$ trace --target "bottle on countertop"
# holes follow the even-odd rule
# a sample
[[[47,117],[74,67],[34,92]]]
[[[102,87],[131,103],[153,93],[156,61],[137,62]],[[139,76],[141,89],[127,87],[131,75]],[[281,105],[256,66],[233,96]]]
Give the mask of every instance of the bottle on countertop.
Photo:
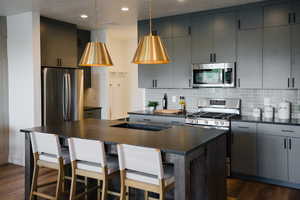
[[[162,101],[162,107],[164,110],[168,109],[168,103],[167,94],[165,93],[163,98]]]
[[[180,96],[179,105],[180,103],[182,113],[186,113],[186,104],[185,97],[184,96]]]

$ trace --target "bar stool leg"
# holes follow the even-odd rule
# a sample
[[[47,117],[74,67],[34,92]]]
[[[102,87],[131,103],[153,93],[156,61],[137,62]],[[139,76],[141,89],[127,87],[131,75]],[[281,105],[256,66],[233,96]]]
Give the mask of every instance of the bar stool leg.
[[[97,182],[98,187],[97,192],[97,200],[101,200],[101,188],[102,190],[101,186],[101,182],[99,179]]]
[[[63,169],[63,163],[62,159],[59,159],[59,167],[57,181],[56,195],[55,199],[58,200],[59,200],[61,193],[62,186],[63,174],[64,176]]]
[[[77,180],[77,175],[74,173],[72,176],[71,184],[70,199],[70,200],[74,200],[72,199],[74,198],[76,194]]]
[[[146,191],[144,191],[144,199],[147,200],[148,200],[148,192]]]
[[[127,188],[126,186],[126,200],[129,200],[130,193],[128,192],[130,191],[128,186]]]
[[[37,190],[37,185],[39,170],[39,166],[36,165],[38,164],[35,164],[34,169],[33,175],[32,188],[31,186],[30,200],[34,200],[34,197],[33,192],[36,192]]]
[[[102,200],[106,200],[107,193],[108,183],[107,178],[105,178],[102,182]]]

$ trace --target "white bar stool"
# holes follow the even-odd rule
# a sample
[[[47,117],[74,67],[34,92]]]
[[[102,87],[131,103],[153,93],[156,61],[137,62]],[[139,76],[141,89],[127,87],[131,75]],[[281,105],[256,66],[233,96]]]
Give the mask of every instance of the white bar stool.
[[[79,198],[96,189],[100,188],[100,183],[102,180],[102,186],[101,190],[102,192],[101,199],[106,200],[107,193],[113,195],[120,196],[120,194],[115,192],[108,191],[108,181],[114,175],[119,172],[118,161],[117,157],[106,156],[104,145],[104,143],[100,141],[74,138],[70,138],[68,141],[69,145],[72,168],[72,179],[70,196],[70,200],[73,200]],[[98,180],[98,186],[84,192],[80,194],[76,195],[76,181],[78,175]],[[100,199],[100,193],[98,189],[98,199]]]
[[[161,151],[158,149],[148,148],[129,145],[124,144],[120,144],[118,147],[119,164],[120,168],[121,180],[121,200],[125,200],[127,191],[128,191],[129,187],[140,189],[145,191],[145,199],[149,200],[148,199],[148,192],[153,192],[159,194],[159,200],[165,200],[165,194],[167,191],[175,186],[175,179],[172,167],[163,167],[161,155]]]
[[[64,190],[64,183],[65,179],[64,166],[70,163],[69,153],[66,149],[62,150],[60,145],[58,136],[53,134],[40,133],[36,132],[32,132],[30,136],[31,136],[31,141],[34,158],[34,170],[30,198],[31,200],[35,199],[32,197],[36,196],[52,200],[56,200],[60,199],[61,192]],[[39,170],[42,167],[58,170],[57,184],[55,197],[42,193],[37,191],[38,187],[42,187],[47,185],[54,184],[52,183],[48,183],[41,185],[37,185]]]

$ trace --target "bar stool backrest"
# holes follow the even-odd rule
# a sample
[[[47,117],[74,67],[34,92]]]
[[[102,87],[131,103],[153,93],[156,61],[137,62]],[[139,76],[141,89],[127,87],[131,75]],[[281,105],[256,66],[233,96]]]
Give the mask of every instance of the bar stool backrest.
[[[54,134],[41,133],[37,132],[32,132],[30,136],[31,136],[31,141],[33,152],[34,153],[42,154],[44,153],[54,155],[58,158],[61,157],[61,149],[58,136]]]
[[[157,149],[141,147],[130,145],[125,144],[121,144],[119,145],[118,146],[118,150],[119,162],[120,170],[133,170],[135,171],[153,175],[157,176],[160,180],[164,175],[161,155],[161,151]]]
[[[95,140],[91,140],[75,138],[69,138],[68,140],[70,153],[71,161],[85,161],[99,164],[102,166],[100,167],[105,167],[107,165],[106,160],[104,144],[103,142]]]

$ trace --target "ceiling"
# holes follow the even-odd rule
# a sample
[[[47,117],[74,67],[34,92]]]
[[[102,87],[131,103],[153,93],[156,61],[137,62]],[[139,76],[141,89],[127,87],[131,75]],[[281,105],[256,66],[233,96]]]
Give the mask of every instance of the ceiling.
[[[137,19],[144,19],[148,18],[148,14],[149,0],[0,0],[0,15],[11,15],[29,11],[39,11],[41,15],[60,20],[76,24],[80,27],[87,29],[91,29],[106,26],[114,26],[134,24]],[[261,1],[263,0],[152,0],[153,12],[153,18],[158,17],[167,16],[211,9],[226,7]],[[122,6],[126,6],[130,9],[127,13],[120,10]],[[86,14],[90,17],[86,19],[80,18],[80,14]],[[97,11],[97,24],[95,18],[95,7]]]

